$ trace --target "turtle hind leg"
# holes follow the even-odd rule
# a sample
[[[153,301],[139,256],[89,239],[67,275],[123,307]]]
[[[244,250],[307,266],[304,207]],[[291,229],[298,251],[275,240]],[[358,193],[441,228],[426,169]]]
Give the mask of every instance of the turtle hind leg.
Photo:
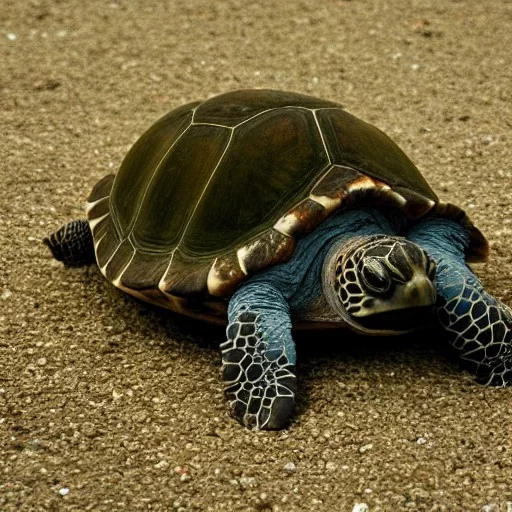
[[[94,243],[91,230],[88,222],[85,218],[67,223],[48,237],[44,238],[43,242],[49,247],[55,259],[61,261],[68,266],[82,266],[94,263],[95,259]]]

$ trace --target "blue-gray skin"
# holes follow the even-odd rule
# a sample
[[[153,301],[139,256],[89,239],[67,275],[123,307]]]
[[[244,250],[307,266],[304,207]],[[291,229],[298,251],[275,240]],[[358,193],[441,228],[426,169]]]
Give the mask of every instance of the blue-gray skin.
[[[295,367],[296,359],[295,346],[291,335],[292,319],[303,321],[325,319],[329,322],[344,323],[356,330],[373,334],[408,331],[418,318],[425,321],[425,315],[436,318],[447,334],[448,340],[459,353],[461,362],[483,384],[501,386],[512,385],[512,310],[487,293],[465,262],[465,251],[469,244],[469,236],[464,227],[451,220],[428,215],[411,227],[405,238],[396,236],[393,225],[403,216],[366,207],[345,211],[329,218],[298,243],[292,258],[286,263],[276,265],[255,275],[244,282],[230,300],[228,311],[227,341],[221,345],[226,396],[235,417],[248,428],[281,429],[290,419],[294,408],[296,387]],[[45,241],[56,258],[71,266],[95,263],[94,249],[90,227],[86,220],[76,220],[65,225]]]
[[[296,356],[295,346],[291,333],[292,317],[302,317],[324,294],[322,283],[325,262],[333,245],[352,241],[356,236],[385,235],[395,239],[392,224],[385,215],[372,208],[362,208],[344,212],[328,219],[312,233],[300,241],[292,258],[286,263],[274,266],[248,279],[230,299],[228,315],[227,341],[221,345],[226,396],[235,417],[248,428],[279,429],[286,425],[292,414],[295,402],[296,382],[295,370]],[[406,238],[421,248],[438,265],[434,282],[437,293],[433,314],[447,334],[449,343],[458,351],[464,367],[477,376],[478,381],[487,385],[506,386],[512,384],[512,310],[483,290],[481,283],[465,263],[465,250],[469,243],[469,236],[464,227],[453,221],[437,217],[429,216],[416,223],[409,231]]]

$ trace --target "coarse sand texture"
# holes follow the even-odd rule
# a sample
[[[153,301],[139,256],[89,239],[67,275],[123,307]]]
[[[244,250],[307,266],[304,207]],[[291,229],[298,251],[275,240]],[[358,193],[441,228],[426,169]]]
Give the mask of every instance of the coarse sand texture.
[[[111,285],[94,265],[69,269],[53,259],[41,240],[70,220],[84,218],[85,200],[100,178],[116,171],[133,143],[154,121],[176,107],[231,90],[260,88],[293,91],[332,101],[385,132],[405,151],[442,201],[461,205],[489,241],[489,262],[472,266],[488,292],[506,304],[512,304],[512,53],[512,3],[502,0],[476,1],[353,0],[282,2],[203,1],[79,0],[4,0],[0,12],[0,186],[3,208],[0,217],[0,501],[1,511],[76,510],[162,510],[218,512],[512,511],[512,389],[481,386],[458,367],[441,334],[432,329],[397,337],[362,337],[345,331],[297,332],[297,404],[290,427],[277,431],[250,431],[227,415],[222,386],[220,345],[225,339],[225,330],[133,299]]]

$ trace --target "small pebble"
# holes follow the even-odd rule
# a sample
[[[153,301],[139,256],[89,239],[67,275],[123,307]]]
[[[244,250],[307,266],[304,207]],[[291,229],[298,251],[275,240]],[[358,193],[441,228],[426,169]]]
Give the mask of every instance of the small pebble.
[[[239,480],[240,485],[244,488],[256,486],[256,479],[253,477],[241,477]]]
[[[482,505],[481,512],[499,512],[500,508],[499,505],[498,505],[494,503],[490,503],[492,504],[487,504],[483,506]]]
[[[353,508],[352,511],[353,512],[369,512],[369,506],[365,503],[356,503]]]
[[[16,34],[12,33],[8,33],[6,36],[9,41],[15,41],[17,38]]]
[[[168,461],[162,460],[160,461],[153,466],[157,469],[166,469],[169,465]]]
[[[186,474],[190,471],[189,470],[187,467],[177,466],[174,468],[174,472],[181,475]]]
[[[373,448],[373,444],[369,443],[371,444],[367,444],[360,447],[359,450],[360,453],[364,453],[369,450]]]
[[[120,393],[113,390],[112,392],[112,396],[114,400],[117,400],[123,396],[123,394],[121,391]]]
[[[61,496],[65,496],[69,494],[70,493],[70,489],[66,487],[62,487],[64,488],[59,489],[59,491],[58,491]]]
[[[12,295],[12,292],[10,290],[6,289],[2,292],[1,298],[4,300],[5,300],[9,299]]]
[[[287,473],[294,473],[296,470],[296,465],[292,462],[287,462],[289,463],[285,464],[284,469]]]

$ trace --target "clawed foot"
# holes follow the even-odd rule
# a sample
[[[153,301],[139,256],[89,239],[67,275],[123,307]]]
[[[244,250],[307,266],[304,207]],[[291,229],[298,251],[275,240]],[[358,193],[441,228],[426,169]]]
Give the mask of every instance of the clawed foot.
[[[225,394],[234,417],[246,427],[256,429],[279,429],[284,427],[288,422],[294,409],[295,402],[296,380],[294,373],[294,365],[289,362],[284,346],[270,349],[264,335],[258,327],[258,314],[244,310],[238,315],[237,319],[228,326],[227,332],[228,340],[221,345],[223,364],[223,379],[225,383]]]
[[[451,338],[451,345],[460,352],[461,365],[475,376],[478,383],[486,385],[505,387],[512,385],[512,311],[505,305],[476,286],[476,280],[467,280],[466,285],[462,292],[449,301],[444,301],[438,311],[439,319]]]
[[[504,387],[512,386],[512,354],[509,353],[507,356],[490,359],[484,359],[476,372],[476,381],[485,385]]]
[[[50,249],[54,257],[68,266],[79,266],[91,264],[95,262],[94,244],[90,227],[87,220],[83,219],[69,222],[45,239],[43,241]]]

